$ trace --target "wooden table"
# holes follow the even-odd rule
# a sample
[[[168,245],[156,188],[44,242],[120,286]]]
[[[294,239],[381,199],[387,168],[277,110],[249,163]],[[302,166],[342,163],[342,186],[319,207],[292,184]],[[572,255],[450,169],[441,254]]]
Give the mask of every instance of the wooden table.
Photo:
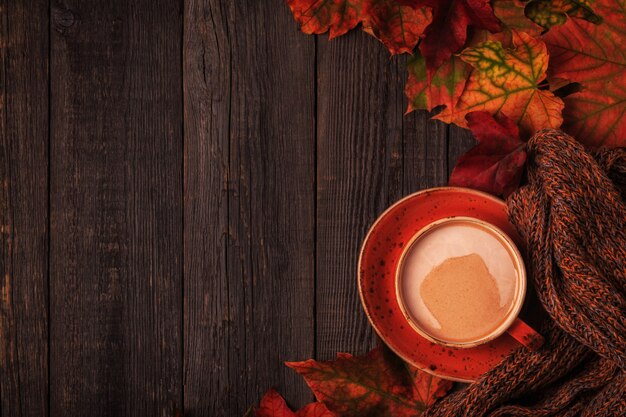
[[[404,57],[390,59],[382,45],[360,31],[333,41],[301,34],[282,0],[111,0],[7,0],[0,2],[1,39],[0,166],[0,416],[169,416],[172,404],[184,405],[186,416],[239,416],[271,386],[276,386],[295,407],[313,399],[301,379],[281,364],[284,360],[329,359],[338,351],[364,353],[376,339],[360,306],[354,279],[359,245],[376,216],[397,199],[418,189],[445,184],[456,157],[472,144],[466,133],[431,120],[422,112],[404,116]]]

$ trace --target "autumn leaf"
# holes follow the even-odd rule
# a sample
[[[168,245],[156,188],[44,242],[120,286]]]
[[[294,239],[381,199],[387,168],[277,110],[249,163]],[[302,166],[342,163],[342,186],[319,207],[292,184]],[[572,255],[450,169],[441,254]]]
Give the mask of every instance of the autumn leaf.
[[[362,19],[363,23],[363,30],[380,40],[389,50],[392,54],[411,53],[417,44],[425,29],[431,23],[432,15],[430,8],[422,7],[418,8],[404,5],[397,1],[391,0],[371,0],[366,3]]]
[[[551,92],[540,87],[540,83],[545,80],[548,63],[548,54],[544,43],[522,32],[512,31],[514,49],[505,49],[499,41],[488,41],[464,50],[459,57],[474,68],[455,107],[449,107],[434,117],[448,123],[455,123],[463,127],[467,127],[465,116],[471,111],[486,111],[493,114],[502,112],[514,120],[520,127],[524,133],[531,133],[546,127],[558,128],[562,122],[563,101]]]
[[[433,12],[433,20],[424,33],[424,39],[420,44],[419,48],[426,61],[429,77],[436,73],[439,67],[455,53],[461,50],[465,44],[469,27],[476,29],[483,29],[493,32],[501,31],[501,25],[494,13],[489,0],[416,0],[417,4],[431,8]]]
[[[288,5],[304,33],[311,34],[320,34],[330,30],[330,39],[340,36],[362,23],[365,31],[379,39],[389,50],[393,54],[410,52],[414,49],[427,26],[431,23],[432,17],[430,8],[420,6],[415,2],[408,2],[404,0],[287,0]]]
[[[526,16],[525,11],[526,4],[520,0],[493,0],[492,5],[495,15],[502,23],[505,29],[512,30],[521,31],[533,36],[539,36],[544,29]]]
[[[429,80],[426,67],[426,60],[419,52],[415,52],[414,56],[410,58],[407,64],[408,74],[407,82],[405,86],[405,93],[409,101],[407,113],[417,109],[423,109],[429,111],[440,106],[454,108],[465,88],[466,83],[471,73],[471,67],[457,56],[453,55],[441,65]],[[506,46],[512,46],[512,31],[521,30],[534,36],[540,35],[543,29],[524,15],[524,3],[518,0],[494,0],[492,4],[495,15],[503,22],[503,31],[497,34],[491,34],[487,31],[476,31],[467,43],[474,46],[480,43],[490,40],[498,40]]]
[[[547,28],[565,23],[568,17],[575,17],[583,19],[595,24],[602,23],[602,18],[595,13],[589,1],[569,0],[532,0],[525,6],[525,14],[537,24]]]
[[[406,364],[387,350],[378,348],[361,357],[354,357],[348,354],[339,354],[336,361],[320,362],[311,359],[303,362],[292,362],[286,364],[303,376],[315,394],[317,399],[325,404],[329,410],[342,417],[357,417],[368,416],[391,417],[419,416],[425,409],[448,391],[452,383],[423,372]]]
[[[479,144],[460,157],[450,177],[449,185],[467,187],[506,197],[518,187],[526,159],[526,142],[520,139],[518,128],[512,120],[502,114],[494,116],[486,112],[473,112],[466,115],[468,125]]]
[[[291,10],[302,31],[307,34],[320,34],[330,30],[330,39],[343,35],[358,25],[361,21],[361,12],[363,0],[287,0],[287,3]]]
[[[408,78],[405,87],[405,93],[409,100],[407,112],[410,112],[416,109],[422,109],[430,111],[439,106],[454,107],[463,91],[466,83],[469,72],[468,65],[456,56],[452,57],[441,65],[428,82],[427,72],[425,59],[417,51],[414,56],[409,60],[407,65],[408,71]]]
[[[440,106],[444,106],[448,108],[454,108],[464,90],[468,79],[471,73],[471,67],[460,58],[454,55],[447,60],[435,71],[430,80],[428,79],[425,59],[419,52],[415,53],[407,63],[408,75],[407,81],[404,91],[409,101],[407,113],[417,109],[430,111]],[[539,36],[544,29],[532,21],[523,13],[525,4],[518,0],[494,0],[492,4],[494,12],[503,25],[503,31],[497,34],[491,34],[487,31],[476,31],[468,43],[473,46],[489,40],[497,40],[506,46],[512,46],[512,37],[513,31],[522,31],[533,36]]]
[[[265,394],[260,403],[259,408],[254,411],[254,416],[257,417],[335,417],[335,415],[329,411],[323,403],[312,403],[295,412],[290,409],[283,398],[276,390],[272,388]]]
[[[602,24],[598,25],[579,19],[569,19],[562,25],[552,27],[543,37],[550,54],[550,66],[549,75],[551,79],[564,79],[581,84],[582,88],[577,92],[565,97],[564,130],[588,146],[626,146],[626,53],[624,49],[626,42],[626,3],[613,0],[599,0],[594,3],[594,10],[605,19]]]
[[[317,402],[316,403],[312,403],[306,406],[301,409],[296,413],[296,417],[335,417],[335,414],[329,411],[327,407],[323,403]]]

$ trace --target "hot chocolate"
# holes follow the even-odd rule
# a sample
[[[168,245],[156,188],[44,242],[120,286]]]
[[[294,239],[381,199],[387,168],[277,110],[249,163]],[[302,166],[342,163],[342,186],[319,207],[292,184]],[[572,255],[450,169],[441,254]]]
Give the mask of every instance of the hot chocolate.
[[[419,236],[407,250],[399,275],[398,289],[406,313],[411,322],[434,339],[447,343],[471,343],[487,337],[499,328],[509,316],[516,298],[519,273],[514,255],[501,236],[488,227],[470,220],[458,220],[439,224]]]

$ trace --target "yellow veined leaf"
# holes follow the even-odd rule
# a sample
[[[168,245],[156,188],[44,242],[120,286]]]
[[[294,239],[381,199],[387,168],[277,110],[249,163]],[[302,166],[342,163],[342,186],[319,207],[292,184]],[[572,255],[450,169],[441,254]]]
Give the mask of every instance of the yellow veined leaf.
[[[492,114],[504,113],[516,123],[522,131],[532,133],[542,128],[558,128],[562,122],[563,101],[551,92],[541,88],[540,84],[545,80],[548,63],[548,56],[545,43],[523,32],[512,31],[514,49],[505,49],[499,41],[487,41],[464,50],[459,57],[474,68],[455,107],[448,107],[434,118],[467,127],[465,115],[473,111],[486,111]]]
[[[585,0],[532,0],[525,6],[525,14],[533,21],[539,25],[547,28],[565,23],[568,17],[575,17],[583,19],[595,24],[602,23],[602,18],[594,12],[591,1]]]

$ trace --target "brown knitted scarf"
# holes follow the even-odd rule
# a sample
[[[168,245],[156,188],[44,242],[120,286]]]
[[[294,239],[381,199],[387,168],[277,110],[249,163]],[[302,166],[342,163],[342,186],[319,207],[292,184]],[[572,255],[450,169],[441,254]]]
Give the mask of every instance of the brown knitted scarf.
[[[527,245],[528,265],[538,297],[550,318],[541,329],[547,343],[536,353],[520,347],[493,369],[465,389],[448,396],[427,411],[427,417],[491,416],[626,416],[626,229],[626,149],[602,150],[590,156],[577,141],[559,131],[543,130],[528,142],[529,159],[528,183],[508,199],[510,219],[520,232]]]

